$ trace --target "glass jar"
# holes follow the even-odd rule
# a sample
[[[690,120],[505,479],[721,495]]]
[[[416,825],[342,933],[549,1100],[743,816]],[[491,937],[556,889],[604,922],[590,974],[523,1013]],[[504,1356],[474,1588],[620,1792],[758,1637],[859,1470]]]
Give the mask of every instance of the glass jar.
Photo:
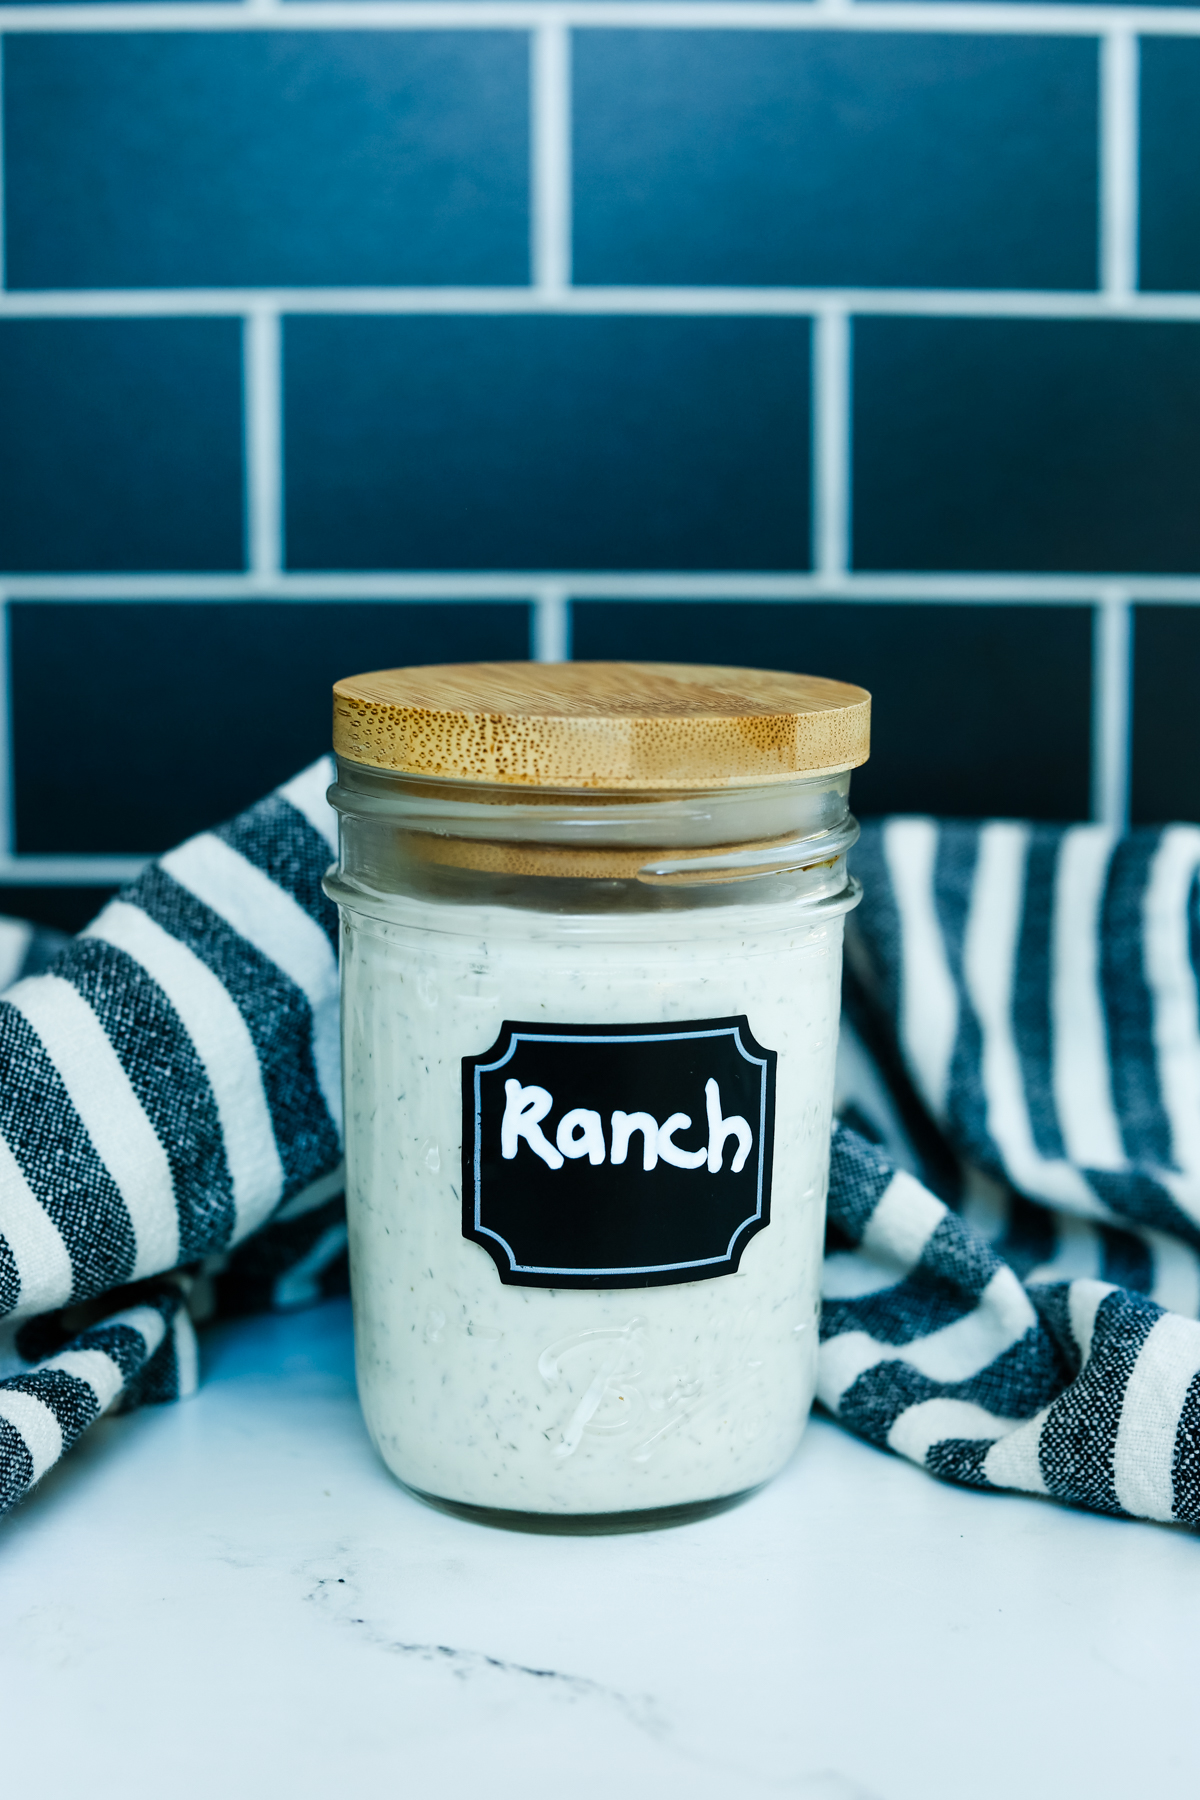
[[[777,1473],[796,1448],[812,1402],[844,914],[859,897],[844,860],[858,830],[848,812],[849,766],[866,759],[870,696],[842,684],[747,671],[569,663],[390,671],[340,682],[334,692],[341,858],[325,886],[340,908],[348,1217],[359,1392],[369,1431],[387,1466],[415,1493],[450,1510],[527,1528],[607,1530],[666,1522],[731,1503]]]

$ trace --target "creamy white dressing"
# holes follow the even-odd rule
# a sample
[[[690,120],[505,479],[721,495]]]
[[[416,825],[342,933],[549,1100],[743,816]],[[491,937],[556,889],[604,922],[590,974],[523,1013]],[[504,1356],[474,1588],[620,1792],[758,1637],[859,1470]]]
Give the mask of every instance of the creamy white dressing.
[[[745,1491],[777,1473],[797,1445],[812,1401],[843,921],[837,910],[812,912],[794,899],[675,912],[564,916],[513,907],[453,904],[391,896],[383,918],[344,908],[342,977],[348,1207],[359,1391],[370,1433],[386,1463],[403,1482],[429,1496],[480,1507],[546,1514],[605,1514],[686,1504]],[[749,1240],[736,1273],[668,1286],[589,1290],[504,1285],[488,1252],[462,1236],[462,1058],[488,1051],[506,1019],[602,1024],[713,1019],[745,1013],[757,1043],[778,1052],[771,1223]]]

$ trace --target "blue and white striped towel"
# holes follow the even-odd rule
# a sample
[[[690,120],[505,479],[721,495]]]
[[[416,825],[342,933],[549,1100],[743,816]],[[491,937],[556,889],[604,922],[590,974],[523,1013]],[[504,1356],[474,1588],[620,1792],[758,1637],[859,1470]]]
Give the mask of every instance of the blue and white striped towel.
[[[953,825],[904,818],[866,829],[855,860],[867,894],[849,935],[840,1124],[833,1141],[820,1398],[849,1427],[953,1480],[1044,1493],[1111,1512],[1200,1522],[1200,830],[1180,826],[1114,840],[1095,828]],[[338,1106],[336,919],[319,886],[334,840],[323,761],[228,826],[194,839],[155,864],[41,975],[25,975],[0,1004],[0,1507],[16,1502],[102,1410],[179,1397],[196,1383],[195,1319],[268,1305],[295,1306],[345,1287]]]
[[[324,760],[228,826],[194,838],[153,865],[41,974],[21,979],[0,1000],[0,1444],[0,1507],[14,1503],[103,1410],[185,1395],[196,1383],[194,1317],[265,1303],[299,1304],[338,1284],[346,1237],[341,1202],[336,917],[319,884],[337,839],[324,796],[332,771]]]
[[[959,1482],[1043,1493],[1112,1513],[1200,1523],[1200,828],[1141,829],[1118,841],[1098,826],[1059,828],[899,819],[865,830],[855,861],[867,895],[848,938],[842,1116],[859,1120],[880,1147],[841,1127],[834,1134],[819,1393],[824,1405],[859,1433]]]

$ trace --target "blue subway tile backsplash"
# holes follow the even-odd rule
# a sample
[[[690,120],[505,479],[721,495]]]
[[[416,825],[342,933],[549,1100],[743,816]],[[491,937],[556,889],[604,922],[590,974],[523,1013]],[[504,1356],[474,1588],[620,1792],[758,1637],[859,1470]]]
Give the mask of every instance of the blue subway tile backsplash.
[[[585,0],[517,11],[302,8],[157,0],[154,9],[22,0],[0,31],[0,624],[8,636],[11,797],[0,783],[0,906],[76,925],[120,868],[94,860],[149,852],[241,806],[328,743],[328,685],[336,675],[386,663],[527,656],[687,658],[806,669],[865,683],[875,694],[875,753],[854,781],[855,808],[1060,819],[1200,816],[1200,0],[1171,0],[1171,14],[1090,0],[1086,9],[956,0],[955,11],[707,4],[703,15]],[[74,729],[47,740],[51,711]]]
[[[574,41],[574,274],[579,283],[1034,288],[1089,288],[1097,281],[1097,45],[1091,39],[918,34],[641,30],[580,32]]]
[[[9,631],[17,753],[14,771],[18,849],[29,853],[154,852],[241,809],[325,751],[329,742],[332,683],[342,674],[410,662],[524,658],[529,648],[529,608],[523,603],[144,603],[19,602],[11,604]],[[45,731],[46,719],[70,720],[70,730]]]
[[[165,287],[519,283],[529,281],[529,38],[522,32],[309,32],[101,33],[16,36],[4,56],[5,188],[8,281],[14,288]]]
[[[554,569],[798,568],[809,561],[810,335],[806,319],[486,316],[405,318],[288,318],[284,342],[287,565],[294,570],[407,568],[421,570]]]
[[[242,383],[242,328],[240,320],[220,318],[0,319],[0,572],[236,571],[244,566]]]
[[[1197,702],[1200,661],[1200,607],[1144,604],[1136,608],[1134,619],[1133,670],[1132,814],[1136,822],[1159,823],[1175,819],[1200,819],[1200,707]]]
[[[862,570],[1133,571],[1185,573],[1200,563],[1200,323],[874,318],[857,320],[854,330],[854,564]]]
[[[1149,290],[1195,290],[1200,288],[1200,103],[1200,41],[1193,39],[1149,38],[1142,41],[1140,60],[1140,272],[1142,285]]]
[[[999,815],[1070,819],[1086,815],[1088,803],[1091,622],[1088,608],[962,604],[708,603],[589,601],[575,605],[575,655],[582,658],[638,657],[813,670],[865,686],[873,693],[872,758],[852,779],[857,812],[931,811],[961,817]],[[946,682],[947,669],[960,671],[956,685]]]

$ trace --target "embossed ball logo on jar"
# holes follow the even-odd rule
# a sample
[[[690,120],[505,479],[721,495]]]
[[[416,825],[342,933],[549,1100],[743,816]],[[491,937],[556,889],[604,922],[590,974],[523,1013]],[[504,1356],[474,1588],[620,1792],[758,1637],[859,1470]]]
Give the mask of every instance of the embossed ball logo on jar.
[[[735,1272],[749,1239],[769,1224],[776,1053],[756,1043],[745,1016],[665,1025],[554,1024],[506,1021],[489,1051],[463,1059],[463,1235],[489,1252],[504,1284],[586,1288],[646,1287],[705,1279]]]

